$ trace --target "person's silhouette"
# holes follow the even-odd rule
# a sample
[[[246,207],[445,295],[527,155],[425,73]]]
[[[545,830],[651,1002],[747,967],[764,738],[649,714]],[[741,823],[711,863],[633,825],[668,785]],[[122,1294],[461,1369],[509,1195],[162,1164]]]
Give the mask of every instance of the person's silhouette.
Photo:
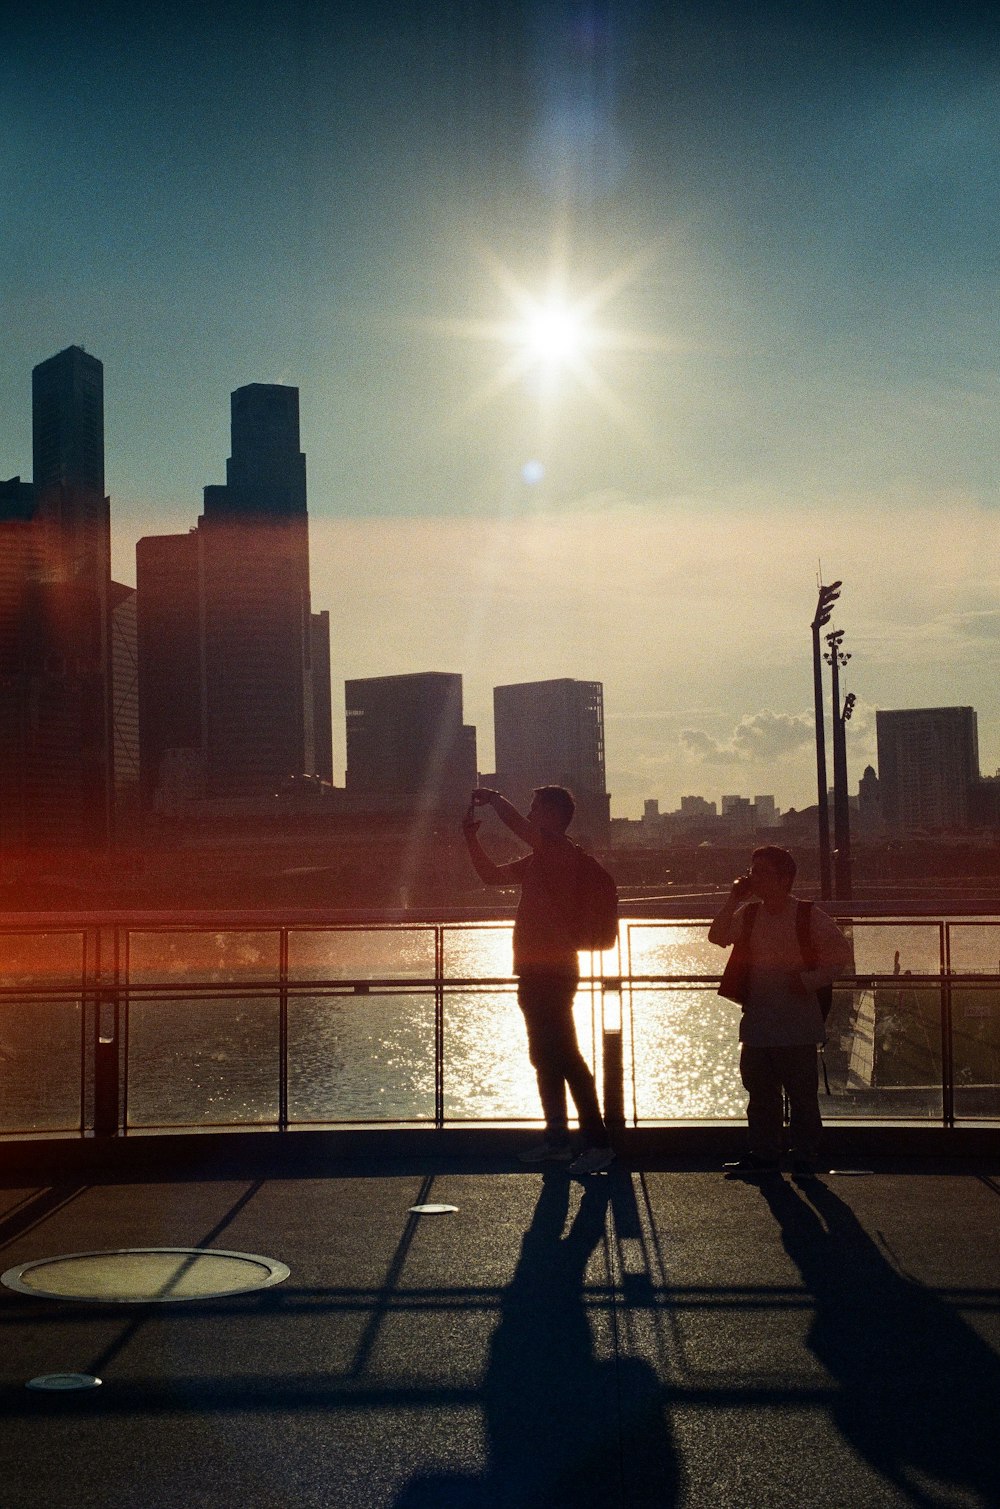
[[[841,1387],[833,1410],[836,1423],[853,1447],[914,1505],[933,1507],[960,1501],[985,1505],[1000,1503],[1000,1452],[997,1447],[996,1401],[1000,1396],[1000,1358],[951,1306],[922,1285],[901,1274],[866,1231],[848,1205],[818,1180],[799,1190],[779,1179],[760,1182],[759,1189],[780,1224],[783,1243],[816,1301],[816,1313],[808,1338],[812,1351]],[[952,1494],[946,1498],[926,1490],[926,1479],[946,1485]]]

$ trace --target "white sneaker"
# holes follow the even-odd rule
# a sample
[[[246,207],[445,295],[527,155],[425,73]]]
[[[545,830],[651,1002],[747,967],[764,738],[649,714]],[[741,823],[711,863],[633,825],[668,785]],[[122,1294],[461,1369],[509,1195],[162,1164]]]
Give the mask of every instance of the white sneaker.
[[[519,1161],[526,1164],[553,1163],[569,1163],[573,1156],[571,1148],[568,1144],[554,1144],[548,1141],[544,1141],[527,1148],[517,1154]]]
[[[607,1169],[615,1159],[616,1155],[613,1149],[609,1146],[587,1148],[575,1159],[570,1168],[570,1173],[574,1175],[592,1174],[601,1172]]]

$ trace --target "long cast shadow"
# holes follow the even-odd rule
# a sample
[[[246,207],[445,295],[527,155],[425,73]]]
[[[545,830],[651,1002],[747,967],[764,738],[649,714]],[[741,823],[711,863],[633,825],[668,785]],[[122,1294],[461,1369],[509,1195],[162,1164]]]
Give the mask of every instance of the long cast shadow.
[[[931,1509],[954,1501],[955,1491],[974,1494],[983,1505],[1000,1503],[1000,1452],[997,1445],[996,1402],[1000,1395],[1000,1358],[949,1304],[897,1270],[844,1202],[822,1183],[810,1181],[807,1196],[778,1178],[758,1186],[781,1227],[782,1242],[817,1302],[808,1345],[841,1388],[832,1410],[837,1425],[851,1445],[913,1504]]]
[[[612,1178],[589,1181],[568,1233],[563,1237],[571,1186],[563,1173],[545,1176],[532,1222],[523,1239],[518,1265],[501,1301],[500,1320],[492,1336],[482,1398],[490,1453],[487,1471],[481,1480],[437,1473],[411,1480],[396,1502],[396,1509],[612,1509],[617,1506],[670,1508],[677,1500],[680,1473],[655,1372],[643,1359],[621,1357],[614,1332],[613,1292],[609,1280],[604,1311],[612,1328],[605,1359],[597,1358],[587,1307],[586,1276],[591,1257],[605,1237]]]

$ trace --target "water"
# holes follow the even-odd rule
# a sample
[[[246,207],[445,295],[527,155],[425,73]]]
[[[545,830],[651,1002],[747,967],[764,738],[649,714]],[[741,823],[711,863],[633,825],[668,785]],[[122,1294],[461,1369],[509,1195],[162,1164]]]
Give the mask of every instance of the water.
[[[131,1001],[127,1043],[129,1123],[135,1127],[198,1125],[273,1125],[279,1116],[279,933],[275,930],[131,932],[121,970],[133,982],[177,983],[164,999]],[[288,1005],[288,1114],[292,1124],[434,1120],[434,928],[417,927],[293,931],[288,938],[289,983],[361,981],[364,992],[327,995],[292,990]],[[746,1103],[737,1072],[738,1007],[718,998],[713,985],[642,985],[604,996],[584,979],[574,1007],[581,1046],[601,1078],[601,1024],[623,1028],[627,1118],[740,1120]],[[537,1094],[512,984],[462,985],[462,981],[503,978],[510,968],[509,924],[444,927],[444,1106],[447,1120],[537,1120]],[[940,990],[906,991],[904,974],[898,990],[837,992],[827,1055],[834,1095],[824,1101],[826,1116],[940,1117]],[[57,1003],[5,1004],[0,1029],[0,1090],[5,1130],[71,1129],[79,1123],[80,1002]],[[955,993],[954,1036],[960,1115],[1000,1115],[1000,1015],[996,987]],[[623,922],[620,946],[602,959],[605,975],[718,975],[725,955],[707,942],[706,924]],[[892,974],[898,950],[900,971],[935,973],[941,965],[941,929],[936,921],[865,922],[853,926],[857,972]],[[72,983],[80,978],[82,935],[67,933],[5,939],[6,983]],[[1000,920],[951,923],[951,964],[955,971],[996,973],[1000,954]],[[187,987],[194,981],[210,982],[220,993],[192,998]],[[254,999],[227,993],[258,988]]]

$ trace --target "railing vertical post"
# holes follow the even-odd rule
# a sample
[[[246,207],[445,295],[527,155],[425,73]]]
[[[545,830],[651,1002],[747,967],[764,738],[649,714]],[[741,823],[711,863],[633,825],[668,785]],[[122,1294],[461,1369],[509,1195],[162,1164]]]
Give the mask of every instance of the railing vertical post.
[[[950,924],[945,920],[939,924],[941,971],[942,978],[941,997],[942,1073],[942,1119],[945,1128],[953,1129],[955,1124],[954,1081],[953,1009],[951,979]]]
[[[79,1131],[81,1138],[85,1135],[87,1127],[87,1089],[89,1056],[88,1025],[88,962],[90,935],[89,930],[83,928],[81,944],[80,1013],[80,1081],[79,1110]]]
[[[120,1048],[119,1043],[120,1009],[117,949],[97,928],[95,941],[93,975],[94,1069],[94,1134],[100,1137],[115,1137],[119,1130],[119,1068]]]
[[[435,977],[434,1000],[435,1062],[434,1109],[435,1127],[442,1130],[444,1123],[444,932],[442,924],[435,924]]]
[[[283,926],[279,930],[279,1095],[278,1121],[279,1131],[284,1133],[288,1128],[288,928]]]
[[[638,1099],[636,1077],[635,1025],[632,973],[632,950],[631,945],[632,923],[626,923],[626,967],[624,985],[627,981],[627,996],[629,1020],[630,1058],[632,1105],[633,1111],[632,1120],[633,1127],[638,1127]],[[626,993],[623,987],[622,1004],[624,1027]]]
[[[624,1074],[622,1020],[622,982],[620,978],[602,978],[601,983],[602,1049],[604,1118],[610,1134],[618,1133],[625,1128],[624,1098]],[[608,996],[617,996],[618,1006],[617,1014],[609,1010]]]

